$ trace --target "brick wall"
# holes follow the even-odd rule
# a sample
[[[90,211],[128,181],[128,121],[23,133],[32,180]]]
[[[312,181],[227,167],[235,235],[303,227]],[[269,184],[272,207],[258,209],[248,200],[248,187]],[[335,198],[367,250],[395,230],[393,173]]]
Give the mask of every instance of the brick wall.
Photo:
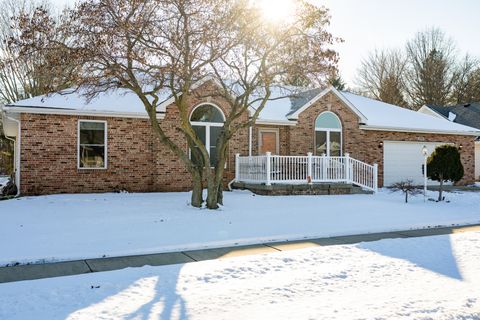
[[[182,162],[166,147],[158,142],[148,119],[54,115],[22,114],[21,119],[22,133],[21,168],[21,191],[23,195],[40,194],[104,192],[119,190],[126,190],[132,192],[170,191],[185,191],[191,189],[192,181]],[[108,151],[108,169],[77,169],[77,126],[80,119],[107,121]],[[234,178],[234,158],[236,153],[248,154],[248,129],[243,129],[236,134],[230,142],[228,150],[229,156],[224,181],[226,183]],[[170,105],[164,119],[159,121],[168,136],[188,152],[187,143],[178,127],[179,119],[178,109]],[[220,99],[192,99],[191,103],[192,109],[201,102],[208,102],[216,104],[226,113],[229,105]]]

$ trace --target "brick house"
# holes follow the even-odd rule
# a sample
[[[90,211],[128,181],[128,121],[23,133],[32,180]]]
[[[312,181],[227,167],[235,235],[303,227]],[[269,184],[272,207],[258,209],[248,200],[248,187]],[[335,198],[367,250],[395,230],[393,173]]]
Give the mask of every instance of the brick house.
[[[422,180],[423,147],[432,152],[437,145],[449,143],[460,148],[465,174],[461,184],[474,183],[474,142],[480,131],[476,129],[394,106],[346,92],[340,92],[332,88],[301,91],[287,98],[280,90],[273,90],[279,99],[269,101],[253,127],[239,131],[230,142],[224,182],[245,177],[258,177],[258,167],[268,171],[268,178],[260,177],[257,183],[292,183],[317,181],[352,182],[361,185],[368,168],[371,182],[381,187],[409,177],[420,184]],[[127,190],[131,192],[168,191],[185,191],[191,188],[191,179],[181,162],[165,147],[156,140],[141,102],[133,93],[118,91],[104,93],[88,102],[75,93],[37,97],[16,102],[1,108],[5,135],[16,139],[16,182],[23,195],[37,194],[100,192]],[[204,142],[211,155],[215,152],[215,138],[222,126],[223,117],[228,111],[228,103],[213,96],[191,102],[191,120],[195,130]],[[160,124],[170,137],[188,151],[187,143],[176,128],[180,117],[166,94],[158,112]],[[321,162],[325,172],[316,174]],[[297,167],[287,173],[281,171],[293,167]],[[263,165],[267,155],[270,165]],[[241,163],[248,165],[247,173]],[[216,90],[210,87],[197,90]],[[358,180],[351,180],[355,174]]]

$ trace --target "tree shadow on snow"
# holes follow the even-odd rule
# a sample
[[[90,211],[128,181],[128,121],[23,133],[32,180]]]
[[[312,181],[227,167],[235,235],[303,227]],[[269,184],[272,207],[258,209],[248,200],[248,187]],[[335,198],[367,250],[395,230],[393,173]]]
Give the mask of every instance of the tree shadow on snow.
[[[420,267],[448,277],[459,280],[464,280],[458,267],[451,243],[450,236],[445,235],[443,236],[393,239],[371,242],[366,242],[356,245],[360,248],[376,252],[383,255],[408,261]]]
[[[155,289],[155,297],[148,303],[143,305],[134,313],[128,316],[127,319],[139,319],[146,320],[150,319],[167,320],[173,319],[174,313],[177,309],[178,311],[175,315],[175,319],[183,320],[187,320],[188,318],[186,311],[185,301],[181,295],[177,291],[177,284],[182,265],[176,265],[174,266],[170,266],[175,268],[175,272],[168,275],[168,278],[163,278],[159,277]],[[162,311],[156,317],[154,309],[155,305],[161,301],[163,305]]]
[[[158,273],[154,270],[147,274],[143,274],[138,277],[131,277],[128,273],[124,278],[119,280],[130,279],[130,283],[122,289],[115,292],[111,292],[111,288],[104,288],[106,290],[94,296],[95,301],[86,301],[91,303],[83,308],[73,310],[63,319],[91,319],[91,317],[101,316],[105,318],[116,318],[141,320],[148,319],[169,320],[174,319],[187,320],[188,316],[186,312],[186,303],[182,296],[177,291],[177,285],[179,276],[183,265],[179,264],[165,267],[161,269],[155,269],[163,271]],[[99,290],[114,283],[118,278],[108,279],[97,280],[100,286]],[[129,311],[122,310],[123,305],[128,305]],[[151,298],[143,298],[146,292]],[[168,268],[168,272],[164,272],[164,268]]]

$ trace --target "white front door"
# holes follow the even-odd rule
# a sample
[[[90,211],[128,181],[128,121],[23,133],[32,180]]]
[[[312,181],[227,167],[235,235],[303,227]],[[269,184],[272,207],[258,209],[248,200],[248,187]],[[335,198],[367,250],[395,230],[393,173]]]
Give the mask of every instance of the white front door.
[[[423,185],[424,181],[424,177],[422,172],[422,168],[424,161],[424,157],[422,153],[423,146],[427,147],[429,155],[434,151],[436,147],[448,143],[436,142],[415,142],[393,141],[384,141],[384,185],[388,186],[400,181],[411,179],[417,185]],[[428,185],[434,185],[438,184],[437,182],[428,180]]]

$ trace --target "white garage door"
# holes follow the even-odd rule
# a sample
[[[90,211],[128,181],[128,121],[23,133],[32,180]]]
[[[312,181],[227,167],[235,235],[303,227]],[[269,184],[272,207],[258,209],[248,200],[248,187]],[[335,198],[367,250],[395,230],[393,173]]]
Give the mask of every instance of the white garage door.
[[[414,184],[423,185],[424,180],[422,172],[422,166],[424,162],[424,157],[422,153],[423,146],[426,146],[430,155],[434,151],[437,146],[447,144],[440,142],[436,143],[428,142],[414,142],[392,141],[384,141],[384,185],[388,186],[396,182],[409,179],[413,180]],[[428,184],[433,185],[437,184],[437,182],[431,181],[429,179]]]

